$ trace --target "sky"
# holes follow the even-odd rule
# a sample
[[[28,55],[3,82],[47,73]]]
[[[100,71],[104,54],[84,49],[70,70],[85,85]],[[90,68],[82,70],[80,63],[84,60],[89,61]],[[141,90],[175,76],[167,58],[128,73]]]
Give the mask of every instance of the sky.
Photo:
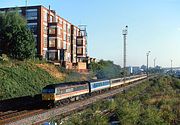
[[[165,67],[170,67],[171,63],[171,60],[173,60],[173,66],[180,66],[180,4],[180,0],[29,0],[28,5],[42,5],[48,8],[49,5],[62,17],[70,22],[75,25],[83,24],[87,25],[88,39],[88,54],[90,57],[94,57],[98,59],[111,60],[116,64],[123,65],[123,40],[122,29],[128,24],[127,47],[127,66],[140,66],[146,63],[146,52],[151,51],[149,58],[149,62],[150,66],[154,65],[153,59],[156,58],[156,64]],[[6,7],[23,6],[25,5],[25,0],[0,0],[0,8]]]

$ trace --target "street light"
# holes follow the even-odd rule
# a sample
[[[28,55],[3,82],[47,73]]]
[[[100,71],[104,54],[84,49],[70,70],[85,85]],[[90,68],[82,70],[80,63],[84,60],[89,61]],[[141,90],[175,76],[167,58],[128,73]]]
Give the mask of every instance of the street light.
[[[126,27],[122,30],[122,34],[124,37],[124,80],[125,82],[126,72],[126,43],[128,31],[128,26],[126,24]]]
[[[172,73],[172,66],[173,60],[171,60],[171,75]]]
[[[149,50],[146,55],[147,55],[147,78],[148,76],[148,59],[150,52]]]
[[[156,59],[158,58],[154,58],[154,69],[156,66]]]

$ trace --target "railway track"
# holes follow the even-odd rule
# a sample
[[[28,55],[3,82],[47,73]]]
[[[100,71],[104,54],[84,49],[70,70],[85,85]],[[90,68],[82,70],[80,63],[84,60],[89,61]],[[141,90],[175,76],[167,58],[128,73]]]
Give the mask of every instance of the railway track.
[[[40,109],[38,110],[28,111],[26,110],[18,112],[7,114],[9,115],[5,115],[1,117],[0,118],[0,125],[8,124],[21,119],[24,118],[35,115],[41,113],[45,111],[44,109]]]
[[[40,105],[39,105],[41,101],[40,102],[40,98],[38,99],[37,97],[25,96],[26,97],[22,97],[11,99],[0,101],[0,125],[9,123],[10,122],[15,121],[19,119],[23,118],[31,114],[36,113],[40,111],[39,109]],[[38,96],[40,97],[39,94]]]
[[[111,90],[107,92],[97,95],[90,97],[84,100],[81,100],[70,103],[69,105],[57,107],[52,109],[46,110],[48,109],[42,109],[35,107],[33,107],[38,109],[29,110],[25,110],[18,112],[10,112],[12,111],[7,112],[6,111],[7,115],[2,113],[1,111],[0,116],[0,125],[7,124],[13,125],[17,125],[22,124],[20,125],[37,124],[42,123],[42,122],[60,115],[67,115],[72,112],[74,111],[81,110],[85,108],[95,102],[99,100],[114,96],[115,95],[123,91],[135,86],[137,84],[141,83],[147,79],[145,79],[140,81],[134,82],[134,83],[127,86]]]

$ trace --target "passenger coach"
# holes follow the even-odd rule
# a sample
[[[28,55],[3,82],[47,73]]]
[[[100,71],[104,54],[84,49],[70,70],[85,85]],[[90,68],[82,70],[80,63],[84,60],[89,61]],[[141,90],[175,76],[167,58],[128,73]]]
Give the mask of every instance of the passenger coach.
[[[106,90],[110,88],[110,80],[97,80],[99,81],[96,80],[92,81],[92,80],[89,82],[90,86],[89,84],[90,88],[89,86],[90,90],[90,93],[99,92],[104,91],[102,90]]]

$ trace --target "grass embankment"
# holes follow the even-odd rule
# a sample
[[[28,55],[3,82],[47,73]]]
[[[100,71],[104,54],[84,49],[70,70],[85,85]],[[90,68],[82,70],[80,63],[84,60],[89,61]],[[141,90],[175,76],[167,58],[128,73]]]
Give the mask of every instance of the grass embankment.
[[[92,124],[108,125],[109,118],[108,117],[104,115],[103,111],[108,111],[113,113],[117,116],[117,120],[119,121],[121,125],[132,125],[136,124],[145,125],[159,125],[180,124],[180,80],[178,79],[167,76],[163,76],[155,79],[151,79],[149,82],[145,82],[125,92],[118,95],[114,98],[114,101],[102,101],[95,104],[90,108],[79,114],[78,113],[69,118],[68,120],[64,122],[64,124],[71,125],[81,124],[84,125],[94,125]]]
[[[75,72],[63,70],[63,74],[60,69],[63,69],[60,67],[55,67],[55,66],[51,64],[43,63],[28,61],[22,61],[24,62],[18,61],[11,61],[4,63],[0,63],[0,100],[2,100],[17,97],[33,95],[40,93],[43,87],[49,84],[50,84],[67,81],[76,81],[85,80],[86,76]]]

